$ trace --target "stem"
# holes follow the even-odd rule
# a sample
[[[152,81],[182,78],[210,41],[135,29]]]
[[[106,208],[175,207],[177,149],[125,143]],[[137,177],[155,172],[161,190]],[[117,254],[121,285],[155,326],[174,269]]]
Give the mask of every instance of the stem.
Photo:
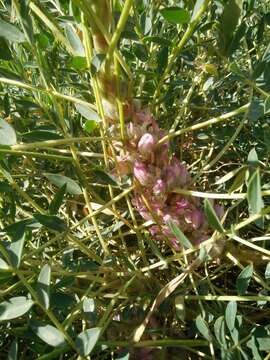
[[[47,159],[63,161],[72,162],[73,160],[73,159],[67,156],[55,155],[51,154],[47,154],[35,152],[20,151],[16,150],[2,149],[0,147],[0,153],[15,155],[26,156],[30,156],[34,158],[37,157]]]
[[[129,341],[101,341],[98,343],[112,347],[129,347],[131,346],[136,348],[145,347],[183,347],[181,346],[195,347],[208,346],[208,341],[204,340],[192,340],[188,339],[180,340],[169,339],[166,339],[162,340],[147,340],[136,343],[132,343]]]
[[[238,193],[234,194],[220,193],[214,193],[202,192],[184,189],[176,188],[173,192],[180,194],[202,198],[217,199],[222,199],[235,200],[244,199],[247,197],[247,193]],[[270,196],[270,190],[266,190],[261,192],[262,196]]]
[[[106,71],[110,70],[109,69],[110,64],[113,58],[113,55],[117,46],[119,39],[128,19],[129,13],[133,3],[133,0],[126,0],[124,4],[124,7],[121,13],[121,15],[116,28],[113,35],[108,48],[106,58]]]
[[[211,0],[205,0],[201,7],[198,11],[196,17],[189,24],[187,29],[182,38],[178,44],[174,49],[170,58],[167,66],[157,86],[157,88],[155,92],[153,100],[153,104],[154,104],[156,100],[160,95],[160,91],[164,81],[169,73],[170,73],[175,62],[176,57],[179,55],[185,45],[192,35],[201,17],[206,10]]]
[[[177,131],[171,132],[160,140],[159,140],[158,144],[162,144],[169,140],[170,139],[183,134],[187,132],[198,130],[202,128],[210,126],[229,119],[244,112],[249,108],[250,104],[249,102],[241,107],[228,113],[222,115],[218,117],[215,117],[204,122],[199,123]]]
[[[97,108],[93,105],[85,101],[75,97],[68,95],[62,94],[54,90],[49,89],[45,89],[28,84],[27,84],[23,82],[5,78],[1,77],[0,78],[0,83],[16,86],[20,88],[27,89],[25,90],[35,91],[47,94],[52,95],[58,98],[63,99],[68,101],[86,106],[92,109],[96,109]]]
[[[70,138],[61,139],[57,140],[49,140],[38,142],[28,143],[15,145],[11,146],[12,151],[13,150],[21,150],[38,149],[50,147],[55,147],[61,145],[66,145],[78,142],[78,143],[82,142],[95,141],[99,141],[102,139],[99,137],[73,137],[75,138],[70,137]]]

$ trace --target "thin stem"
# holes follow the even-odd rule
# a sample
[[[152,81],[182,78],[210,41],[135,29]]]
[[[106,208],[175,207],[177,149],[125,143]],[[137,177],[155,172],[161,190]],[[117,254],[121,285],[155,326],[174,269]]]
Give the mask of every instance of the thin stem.
[[[11,147],[12,150],[20,150],[39,149],[44,148],[55,147],[61,145],[68,145],[73,143],[77,143],[95,141],[100,141],[102,137],[72,137],[68,138],[55,140],[49,140],[37,142],[21,144],[13,145]]]
[[[124,7],[121,13],[117,26],[109,43],[106,56],[106,70],[108,71],[113,58],[113,55],[117,46],[119,39],[128,19],[129,14],[133,3],[133,0],[126,0],[124,4]]]
[[[1,83],[14,86],[35,92],[39,92],[55,96],[55,97],[75,103],[88,107],[92,109],[96,109],[97,108],[93,105],[85,101],[75,97],[68,95],[62,94],[54,90],[50,89],[45,89],[28,84],[27,84],[23,82],[10,79],[6,78],[0,77],[0,83]]]
[[[160,91],[164,81],[169,73],[170,73],[175,63],[175,59],[180,53],[185,45],[188,41],[192,35],[201,17],[205,11],[206,11],[211,0],[205,0],[201,7],[198,11],[194,19],[189,24],[187,29],[179,43],[174,49],[170,58],[167,66],[158,84],[154,95],[153,102],[154,104],[156,100],[160,95]]]
[[[251,103],[248,103],[228,113],[222,115],[218,117],[215,117],[204,122],[199,123],[177,131],[169,132],[169,134],[165,136],[160,140],[158,144],[160,144],[164,143],[170,139],[188,132],[198,130],[202,128],[210,126],[227,120],[244,112],[249,108],[250,104]]]
[[[25,156],[29,156],[33,158],[41,158],[46,159],[63,161],[72,162],[73,160],[73,159],[67,156],[55,155],[51,154],[47,154],[35,152],[21,151],[16,150],[2,149],[0,147],[0,153],[15,155]]]

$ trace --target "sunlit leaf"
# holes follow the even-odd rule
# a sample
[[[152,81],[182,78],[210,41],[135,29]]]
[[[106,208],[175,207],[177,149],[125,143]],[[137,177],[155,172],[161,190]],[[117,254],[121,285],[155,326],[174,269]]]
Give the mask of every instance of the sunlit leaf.
[[[169,224],[170,229],[182,246],[186,248],[191,248],[193,247],[192,243],[191,243],[180,229],[175,223],[174,221],[170,221]]]
[[[226,308],[225,315],[226,324],[227,324],[229,330],[231,331],[234,329],[235,325],[236,316],[237,310],[237,302],[233,301],[230,301],[227,306]]]
[[[46,227],[52,230],[58,231],[62,232],[67,230],[67,226],[64,220],[63,220],[56,216],[52,215],[34,214],[34,218],[41,224]]]
[[[20,43],[25,41],[25,37],[23,33],[13,24],[11,24],[1,19],[0,20],[0,36],[5,38],[5,39],[9,41],[14,42]]]
[[[204,203],[204,208],[206,216],[210,226],[214,229],[222,233],[224,232],[224,229],[218,217],[209,200],[205,198]]]
[[[237,278],[236,283],[237,290],[239,295],[245,295],[245,294],[247,290],[251,279],[253,274],[253,264],[250,264],[244,268],[241,272]]]
[[[17,140],[16,134],[12,126],[4,120],[0,118],[0,145],[8,145],[10,146],[16,144]]]
[[[48,309],[50,304],[50,289],[51,271],[51,267],[47,264],[45,264],[42,268],[39,275],[37,283],[37,293],[39,300],[40,304],[45,308]]]
[[[42,340],[49,345],[55,347],[57,347],[65,345],[65,339],[62,333],[58,329],[51,325],[38,322],[33,322],[31,326],[32,329],[35,334]]]
[[[82,194],[82,191],[80,187],[77,183],[77,182],[70,178],[60,174],[56,174],[46,173],[43,175],[46,176],[51,183],[60,188],[66,185],[66,192],[73,195],[78,195]]]
[[[23,315],[29,311],[33,305],[33,301],[23,296],[18,296],[20,297],[15,297],[11,298],[7,301],[0,303],[0,321],[9,320],[14,319]]]
[[[16,338],[11,344],[8,354],[7,360],[17,360],[18,358],[18,342]]]
[[[201,315],[198,315],[196,319],[196,326],[199,331],[203,337],[209,341],[212,341],[212,336],[211,332],[207,323],[202,317]]]
[[[75,342],[76,346],[77,349],[81,356],[85,356],[89,355],[95,346],[98,340],[101,330],[101,328],[94,328],[86,330],[78,335]]]
[[[170,23],[177,24],[184,24],[189,22],[190,20],[190,15],[188,11],[179,7],[168,7],[161,10],[160,11],[160,12],[164,19]]]

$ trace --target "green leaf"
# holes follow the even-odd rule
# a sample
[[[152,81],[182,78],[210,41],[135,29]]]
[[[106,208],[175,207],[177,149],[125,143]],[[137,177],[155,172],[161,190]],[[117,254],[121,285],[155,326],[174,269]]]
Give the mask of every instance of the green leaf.
[[[258,350],[262,351],[266,351],[269,352],[270,350],[270,338],[269,333],[266,327],[260,326],[258,326],[252,334],[252,339],[247,342],[247,346],[252,349],[253,354],[255,359],[259,358],[259,352]]]
[[[76,33],[71,25],[67,24],[67,25],[65,28],[65,32],[71,46],[73,50],[75,55],[82,57],[86,56],[85,55],[85,53],[84,48],[79,36]]]
[[[187,238],[177,225],[173,221],[169,221],[168,224],[170,229],[182,246],[186,248],[193,248],[193,246],[192,244]]]
[[[255,148],[254,148],[252,149],[251,149],[248,155],[248,159],[247,160],[249,165],[251,166],[255,166],[255,167],[259,165],[259,161],[257,153]]]
[[[24,246],[25,238],[25,233],[23,233],[20,238],[16,239],[9,244],[7,248],[7,250],[9,254],[11,263],[15,268],[19,268],[21,261]]]
[[[49,206],[49,211],[51,215],[56,215],[63,202],[64,197],[66,190],[67,185],[65,183],[57,192],[54,196],[54,197]]]
[[[196,319],[196,326],[199,332],[201,333],[204,338],[211,342],[212,340],[212,335],[208,326],[207,322],[203,319],[201,315],[198,315]]]
[[[85,57],[75,56],[74,56],[68,64],[69,67],[79,71],[88,69],[87,68],[87,62]]]
[[[259,119],[264,115],[264,103],[261,99],[255,98],[253,98],[250,105],[248,114],[248,118],[251,122],[255,122]]]
[[[12,126],[4,120],[0,118],[0,145],[6,145],[10,146],[15,144],[17,143],[17,139],[16,134]]]
[[[160,12],[164,19],[170,23],[175,24],[182,24],[189,23],[190,19],[190,15],[188,11],[179,7],[168,7],[160,10]]]
[[[75,342],[77,350],[81,356],[85,356],[89,355],[95,346],[98,340],[101,330],[102,329],[97,327],[95,328],[89,329],[83,332],[78,335]]]
[[[248,347],[251,348],[253,357],[254,360],[262,360],[262,356],[261,358],[258,347],[258,344],[255,337],[253,335],[251,339],[251,340],[248,341],[247,344]]]
[[[259,349],[262,351],[268,351],[269,353],[270,349],[270,337],[269,335],[266,337],[257,337],[256,339],[259,345]]]
[[[91,71],[93,75],[100,71],[101,68],[104,62],[106,55],[104,54],[97,54],[92,58],[91,67]]]
[[[237,278],[236,283],[237,290],[239,295],[245,295],[246,292],[249,285],[249,283],[253,274],[253,264],[250,264],[244,268],[241,272]]]
[[[51,325],[38,322],[33,322],[31,326],[32,329],[35,334],[42,340],[49,345],[55,347],[57,347],[65,345],[65,339],[62,333],[56,328]]]
[[[0,304],[0,321],[9,320],[14,319],[23,315],[29,311],[33,305],[33,301],[23,296],[18,296],[20,297],[14,297],[8,300],[1,303]]]
[[[114,186],[118,186],[117,182],[115,181],[113,177],[105,172],[99,168],[94,168],[93,171],[97,177],[97,181],[102,184],[110,185]]]
[[[14,25],[4,21],[5,20],[0,19],[0,36],[11,42],[16,42],[20,43],[25,41],[25,37],[23,33]]]
[[[248,182],[247,191],[247,199],[249,204],[249,208],[250,214],[259,214],[263,208],[264,207],[263,198],[262,200],[261,185],[260,174],[259,169],[257,169],[250,178]]]
[[[124,350],[120,352],[115,360],[130,360],[130,354],[129,350]]]
[[[267,126],[264,130],[264,143],[267,149],[268,153],[270,153],[270,128],[268,127]]]
[[[85,313],[94,312],[95,310],[95,304],[94,299],[90,298],[85,298],[83,302],[83,310]]]
[[[72,179],[63,175],[57,174],[45,173],[44,176],[47,177],[50,182],[56,186],[60,188],[66,184],[66,192],[72,195],[78,195],[82,194],[82,191],[79,185]]]
[[[168,47],[164,46],[164,48],[163,46],[159,52],[158,51],[157,58],[157,69],[158,73],[162,74],[164,71],[168,63],[168,58],[169,52]]]
[[[204,203],[204,210],[208,221],[210,226],[214,229],[222,233],[224,232],[224,229],[218,217],[209,200],[205,198]]]
[[[185,321],[186,312],[185,309],[185,301],[183,296],[180,295],[175,297],[175,309],[177,318],[183,322]]]
[[[143,38],[143,42],[153,42],[153,43],[167,47],[169,47],[171,45],[171,41],[163,37],[159,36],[147,36]]]
[[[89,107],[85,105],[79,104],[75,104],[76,109],[82,116],[88,120],[94,120],[95,122],[99,122],[101,121],[99,116],[94,110]]]
[[[9,350],[7,360],[17,360],[18,358],[18,342],[16,338],[15,341],[14,339]]]
[[[26,141],[31,142],[42,141],[53,140],[62,139],[63,137],[56,133],[56,132],[44,130],[36,130],[21,134],[23,141],[28,142]]]
[[[7,45],[6,41],[2,38],[0,36],[0,49],[1,47],[0,58],[2,60],[10,60],[12,59],[12,55],[10,50],[8,46]]]
[[[94,120],[87,120],[85,124],[84,123],[84,127],[87,132],[87,133],[91,134],[96,128],[97,126],[97,122]]]
[[[214,327],[214,332],[217,340],[220,344],[222,346],[226,348],[227,347],[226,343],[225,328],[225,323],[224,316],[220,316],[215,322]]]
[[[37,283],[37,293],[39,300],[40,304],[46,308],[47,309],[49,309],[50,303],[50,289],[51,271],[51,267],[47,264],[45,264],[42,268],[39,275]]]
[[[229,330],[232,332],[235,326],[235,322],[237,310],[237,302],[233,301],[230,301],[227,306],[226,308],[225,315],[226,324],[227,324]]]
[[[264,113],[267,114],[270,112],[270,96],[268,96],[265,101],[264,104]]]
[[[41,224],[49,229],[57,231],[62,232],[67,230],[67,226],[66,224],[63,220],[56,216],[52,215],[34,214],[34,218]]]
[[[269,262],[266,267],[265,272],[265,278],[268,284],[269,282],[270,284],[270,262]]]
[[[135,43],[132,48],[135,55],[140,61],[145,62],[148,60],[148,52],[146,46],[145,46],[141,44],[137,44]]]
[[[6,271],[4,270],[9,270],[10,268],[8,264],[1,258],[0,259],[0,273],[2,269],[3,270]]]
[[[221,51],[223,55],[228,55],[228,50],[231,43],[233,39],[233,35],[235,31],[240,18],[242,5],[240,0],[230,0],[225,4],[222,16],[220,25],[219,38],[219,43],[220,51]]]

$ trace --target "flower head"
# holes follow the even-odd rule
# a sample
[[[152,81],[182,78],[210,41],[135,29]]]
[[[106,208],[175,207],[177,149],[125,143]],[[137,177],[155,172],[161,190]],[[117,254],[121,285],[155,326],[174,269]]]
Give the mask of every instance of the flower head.
[[[153,135],[149,133],[145,133],[141,138],[139,141],[138,145],[138,149],[141,154],[144,155],[148,155],[152,153],[156,144],[156,141]]]
[[[166,175],[168,188],[172,189],[178,186],[183,186],[187,184],[189,180],[189,175],[185,165],[180,162],[175,156],[172,160],[171,164],[166,168]]]
[[[164,195],[166,191],[166,184],[164,180],[160,179],[157,179],[155,183],[153,189],[153,194],[158,197]]]
[[[147,167],[144,163],[139,161],[135,161],[134,167],[133,170],[135,178],[137,179],[142,186],[146,186],[151,184],[150,183],[152,182],[152,177]]]

